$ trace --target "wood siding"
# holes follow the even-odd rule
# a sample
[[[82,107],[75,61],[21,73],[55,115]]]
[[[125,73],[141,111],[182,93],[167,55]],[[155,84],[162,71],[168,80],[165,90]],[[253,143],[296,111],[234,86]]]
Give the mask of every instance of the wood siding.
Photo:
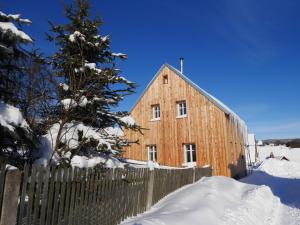
[[[183,145],[191,143],[196,145],[197,166],[212,165],[215,175],[235,176],[245,171],[244,154],[244,146],[243,139],[236,126],[226,114],[190,84],[168,67],[164,66],[162,70],[132,110],[131,115],[136,121],[140,125],[148,130],[143,131],[144,136],[137,132],[125,131],[125,136],[131,140],[139,140],[139,144],[135,144],[125,148],[124,157],[137,160],[148,160],[148,155],[147,146],[155,144],[157,147],[157,163],[164,165],[182,167],[184,162],[184,150]],[[177,118],[177,102],[185,99],[187,106],[187,117]],[[152,110],[151,106],[156,104],[160,105],[161,116],[159,121],[151,121],[152,117]],[[168,78],[168,84],[164,84],[164,78],[167,74]]]

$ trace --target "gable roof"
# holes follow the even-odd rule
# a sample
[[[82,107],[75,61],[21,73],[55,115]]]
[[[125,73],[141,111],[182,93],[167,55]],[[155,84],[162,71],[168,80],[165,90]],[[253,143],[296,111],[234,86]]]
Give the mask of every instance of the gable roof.
[[[201,88],[193,82],[186,76],[183,74],[178,70],[172,66],[166,63],[161,66],[161,67],[149,83],[141,95],[136,102],[132,109],[134,109],[137,104],[141,99],[159,75],[164,68],[166,67],[175,73],[193,87],[221,110],[226,114],[230,115],[231,114],[236,114],[219,100]]]
[[[247,127],[245,122],[233,111],[227,106],[219,100],[201,88],[196,84],[193,82],[186,76],[177,69],[170,65],[166,63],[161,66],[161,67],[149,83],[141,95],[136,102],[131,111],[132,111],[147,91],[149,88],[160,74],[162,70],[166,67],[172,71],[184,80],[193,87],[200,93],[204,96],[211,102],[227,115],[229,115],[230,119],[235,123],[243,136],[245,142],[247,139]]]

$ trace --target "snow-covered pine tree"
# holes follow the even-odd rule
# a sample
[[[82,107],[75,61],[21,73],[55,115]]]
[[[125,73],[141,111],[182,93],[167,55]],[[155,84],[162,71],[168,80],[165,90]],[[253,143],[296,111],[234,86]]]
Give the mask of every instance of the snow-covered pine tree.
[[[20,28],[22,24],[30,24],[31,22],[27,19],[22,19],[19,14],[14,15],[10,14],[6,14],[0,11],[0,155],[8,159],[11,164],[18,166],[22,165],[22,161],[28,159],[30,151],[34,145],[33,136],[30,128],[19,109],[15,107],[19,102],[18,95],[20,74],[24,72],[21,65],[23,60],[27,57],[26,51],[22,47],[23,44],[27,44],[32,42],[32,39],[24,32]]]
[[[72,4],[66,7],[65,14],[70,23],[56,26],[52,25],[52,35],[49,35],[49,40],[55,42],[59,49],[52,57],[52,62],[60,80],[58,105],[53,111],[53,115],[51,119],[52,126],[49,130],[48,137],[51,141],[53,153],[58,155],[62,161],[69,163],[71,158],[75,155],[79,154],[88,156],[94,152],[110,152],[114,149],[119,149],[121,145],[128,145],[128,140],[123,139],[120,135],[120,129],[129,129],[140,130],[139,127],[128,114],[128,112],[116,111],[116,108],[123,97],[134,92],[135,84],[120,76],[121,71],[116,66],[116,59],[126,59],[127,55],[120,53],[113,53],[110,49],[110,37],[101,35],[100,28],[102,22],[99,17],[92,18],[90,14],[90,6],[88,0],[77,0],[75,4]]]
[[[28,56],[22,46],[24,44],[32,43],[32,39],[24,32],[20,29],[22,24],[29,24],[32,22],[27,19],[22,19],[19,14],[14,15],[10,14],[6,14],[0,11],[0,77],[1,75],[0,84],[0,99],[7,103],[12,103],[14,104],[17,99],[16,99],[11,96],[15,96],[16,91],[15,91],[18,87],[18,75],[22,70],[21,61]]]

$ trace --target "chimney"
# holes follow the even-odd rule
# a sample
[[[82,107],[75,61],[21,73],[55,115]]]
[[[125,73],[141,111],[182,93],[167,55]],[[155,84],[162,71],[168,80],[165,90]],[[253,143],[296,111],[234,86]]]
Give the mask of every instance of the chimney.
[[[183,75],[183,66],[184,58],[182,57],[180,57],[180,71]]]

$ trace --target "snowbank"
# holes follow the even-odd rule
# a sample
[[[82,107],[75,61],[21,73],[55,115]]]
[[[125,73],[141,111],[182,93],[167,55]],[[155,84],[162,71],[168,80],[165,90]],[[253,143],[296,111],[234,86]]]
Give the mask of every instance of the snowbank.
[[[257,185],[266,185],[271,188],[272,191],[275,196],[279,197],[282,204],[281,207],[280,218],[276,224],[281,225],[300,225],[300,178],[300,164],[292,161],[281,161],[278,159],[268,159],[263,162],[251,175],[240,180],[245,183]]]
[[[224,225],[270,225],[274,223],[280,207],[280,202],[278,198],[273,195],[270,189],[266,186],[257,186],[242,183],[226,177],[211,177],[209,178],[203,178],[195,184],[189,185],[170,194],[153,207],[150,211],[143,214],[135,218],[130,219],[122,223],[122,225],[132,225],[136,224],[151,225],[155,224],[172,225],[180,225],[187,224],[192,225],[196,224],[215,225],[223,224]]]
[[[271,159],[266,160],[259,166],[257,170],[261,171],[273,176],[280,177],[291,178],[296,179],[300,179],[300,164],[295,162],[270,158]]]

